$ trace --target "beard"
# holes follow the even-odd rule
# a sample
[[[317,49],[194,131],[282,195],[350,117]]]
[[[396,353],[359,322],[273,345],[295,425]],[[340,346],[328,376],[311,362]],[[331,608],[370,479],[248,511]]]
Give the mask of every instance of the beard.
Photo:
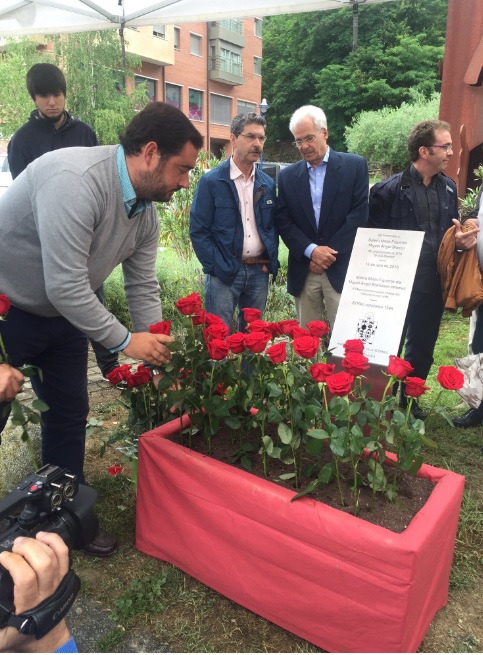
[[[47,122],[56,123],[61,120],[64,114],[64,110],[62,110],[59,114],[54,116],[52,115],[47,115],[39,111],[43,119],[47,121]]]
[[[164,169],[165,165],[160,160],[160,163],[152,174],[144,172],[140,173],[137,181],[135,190],[137,197],[146,200],[157,202],[169,202],[173,194],[182,187],[170,188],[166,184],[164,176]]]

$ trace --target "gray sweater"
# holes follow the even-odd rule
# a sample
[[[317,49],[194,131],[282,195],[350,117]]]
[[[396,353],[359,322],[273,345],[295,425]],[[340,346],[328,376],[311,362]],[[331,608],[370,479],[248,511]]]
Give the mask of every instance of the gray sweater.
[[[109,348],[117,348],[125,339],[129,331],[98,301],[94,293],[118,264],[122,263],[129,310],[135,331],[146,331],[149,325],[161,321],[161,306],[155,268],[159,231],[159,221],[155,208],[147,209],[131,220],[127,219],[116,161],[116,145],[86,148],[68,148],[48,153],[34,161],[14,181],[0,199],[0,293],[6,293],[14,306],[31,313],[46,317],[63,316],[84,333]]]

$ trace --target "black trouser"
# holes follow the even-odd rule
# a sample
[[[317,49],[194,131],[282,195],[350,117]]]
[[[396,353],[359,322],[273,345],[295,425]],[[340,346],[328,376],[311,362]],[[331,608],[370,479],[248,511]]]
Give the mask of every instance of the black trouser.
[[[89,406],[87,381],[88,343],[86,336],[62,317],[45,318],[28,313],[11,306],[5,321],[0,321],[0,330],[6,351],[13,365],[17,367],[27,363],[39,367],[42,372],[42,380],[38,374],[31,378],[32,386],[37,396],[49,406],[49,410],[42,414],[42,462],[64,467],[80,477],[80,482],[84,481],[83,472],[86,424]],[[7,421],[7,417],[1,417],[6,403],[0,403],[0,434]]]
[[[432,293],[414,291],[411,295],[399,349],[398,356],[402,352],[404,343],[406,340],[404,359],[410,363],[414,369],[410,376],[426,379],[432,366],[434,349],[438,337],[440,324],[444,309],[444,305],[441,292],[438,288]]]
[[[90,342],[95,355],[97,364],[104,378],[105,376],[115,368],[119,366],[118,353],[112,353],[100,343],[91,339]],[[104,291],[102,285],[95,293],[101,303],[104,305]]]
[[[480,305],[476,311],[476,324],[473,336],[471,347],[474,354],[478,354],[483,353],[483,305]]]

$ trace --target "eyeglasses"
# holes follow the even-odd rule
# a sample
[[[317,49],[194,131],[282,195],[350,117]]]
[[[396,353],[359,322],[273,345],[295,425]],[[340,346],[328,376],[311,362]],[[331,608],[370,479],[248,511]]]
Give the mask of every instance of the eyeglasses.
[[[453,149],[452,144],[431,144],[433,145],[427,147],[431,148],[435,148],[433,147],[444,149],[447,154],[449,151],[453,152]]]
[[[313,134],[301,139],[297,139],[291,143],[293,144],[292,145],[298,148],[299,148],[304,144],[308,144],[313,142],[317,135],[321,132],[323,128],[320,130],[314,135]]]
[[[238,135],[238,136],[242,136],[246,138],[249,141],[253,142],[257,140],[258,140],[263,143],[267,140],[267,136],[262,135],[258,135],[250,133],[244,134],[243,133]]]

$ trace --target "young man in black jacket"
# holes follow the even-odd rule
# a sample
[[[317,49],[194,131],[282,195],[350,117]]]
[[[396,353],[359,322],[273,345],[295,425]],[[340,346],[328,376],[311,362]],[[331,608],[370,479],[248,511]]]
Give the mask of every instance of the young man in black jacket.
[[[26,80],[27,89],[36,107],[31,113],[27,122],[15,132],[8,145],[8,158],[10,170],[14,179],[34,160],[48,152],[69,147],[87,147],[99,145],[96,134],[92,127],[66,111],[66,80],[61,70],[55,65],[48,63],[39,63],[31,67],[27,73]],[[91,341],[98,365],[104,378],[119,365],[118,357],[96,342]],[[100,301],[104,303],[103,286],[95,292]]]

